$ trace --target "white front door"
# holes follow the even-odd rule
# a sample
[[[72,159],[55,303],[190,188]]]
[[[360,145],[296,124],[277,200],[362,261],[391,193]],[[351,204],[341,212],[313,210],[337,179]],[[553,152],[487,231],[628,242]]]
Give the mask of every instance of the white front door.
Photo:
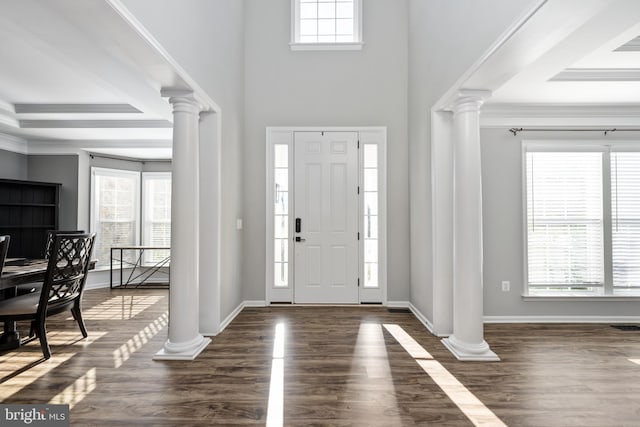
[[[295,132],[294,137],[295,176],[294,185],[294,254],[294,302],[299,303],[359,303],[358,284],[359,259],[358,251],[358,132]]]

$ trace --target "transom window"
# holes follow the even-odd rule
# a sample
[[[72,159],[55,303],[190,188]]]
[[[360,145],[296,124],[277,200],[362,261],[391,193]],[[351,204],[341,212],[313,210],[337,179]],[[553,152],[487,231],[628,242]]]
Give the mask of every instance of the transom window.
[[[578,148],[568,145],[548,145],[532,144],[525,149],[526,193],[526,220],[527,282],[529,295],[640,295],[640,153],[627,144],[604,146],[600,144],[586,144]]]
[[[360,9],[361,0],[293,0],[292,25],[292,49],[325,49],[340,48],[357,49],[361,48],[361,13]]]

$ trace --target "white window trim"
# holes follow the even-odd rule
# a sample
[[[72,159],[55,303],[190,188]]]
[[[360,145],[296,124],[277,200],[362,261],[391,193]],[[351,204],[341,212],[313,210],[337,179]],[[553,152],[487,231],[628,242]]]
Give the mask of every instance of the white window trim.
[[[291,0],[291,21],[290,49],[293,51],[319,51],[342,50],[362,50],[364,45],[362,33],[362,0],[354,0],[354,6],[356,10],[354,17],[356,21],[355,26],[356,34],[355,34],[357,41],[353,42],[316,43],[304,43],[298,42],[299,38],[299,0]]]
[[[136,196],[136,210],[135,215],[136,219],[135,232],[135,244],[138,245],[140,241],[141,213],[141,172],[135,171],[109,168],[91,167],[91,190],[89,200],[90,198],[90,232],[97,232],[96,222],[97,220],[97,205],[95,196],[96,194],[96,184],[95,175],[97,173],[103,176],[110,176],[119,177],[124,175],[128,175],[136,179],[136,185],[138,189]],[[106,270],[110,269],[109,265],[95,268],[95,271]]]
[[[380,301],[385,306],[387,302],[387,188],[386,184],[387,160],[387,127],[266,127],[266,175],[265,200],[266,238],[265,247],[266,251],[265,260],[265,295],[267,304],[274,302],[293,302],[294,265],[293,244],[289,245],[289,261],[288,268],[289,286],[285,288],[274,288],[274,218],[272,193],[274,186],[274,145],[283,144],[289,145],[289,194],[293,193],[292,177],[294,172],[294,165],[293,140],[294,132],[358,132],[361,145],[368,142],[378,144],[378,222],[379,226],[378,247],[378,288],[364,288],[363,284],[364,264],[363,260],[364,248],[364,239],[360,239],[359,250],[359,275],[361,279],[361,284],[359,288],[359,301],[368,302]],[[359,220],[359,230],[364,236],[362,219],[363,213],[363,203],[360,199],[358,216]],[[362,189],[362,161],[359,160],[359,184]],[[294,236],[294,221],[289,221],[289,236]],[[291,218],[292,198],[289,198],[289,218]],[[362,156],[362,149],[358,155]]]
[[[640,297],[640,290],[635,293],[631,289],[627,295],[614,293],[612,270],[611,226],[612,222],[611,211],[610,153],[618,151],[635,151],[640,152],[640,143],[636,141],[575,140],[522,140],[521,149],[522,209],[523,241],[523,291],[522,298],[526,301],[548,301],[552,300],[561,301],[613,301],[636,300]],[[604,294],[594,294],[586,293],[582,294],[578,291],[571,291],[566,293],[554,292],[547,295],[533,295],[529,294],[528,269],[527,183],[526,152],[603,152],[603,158],[603,218],[604,228],[603,233],[604,245],[603,258],[604,256],[605,281],[603,289]]]

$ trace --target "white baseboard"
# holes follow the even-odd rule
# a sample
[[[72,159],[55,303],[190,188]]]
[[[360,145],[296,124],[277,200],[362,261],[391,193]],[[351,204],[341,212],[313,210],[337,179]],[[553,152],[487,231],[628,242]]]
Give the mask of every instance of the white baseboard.
[[[247,300],[243,302],[243,308],[246,307],[265,307],[269,305],[265,300]]]
[[[484,316],[484,323],[640,323],[640,316]]]
[[[216,335],[222,332],[235,318],[245,307],[266,307],[268,304],[263,300],[247,300],[242,302],[221,322],[219,330]]]
[[[410,302],[408,301],[389,301],[386,303],[386,307],[391,308],[409,308]]]
[[[411,303],[409,303],[409,308],[414,315],[427,329],[431,334],[437,336],[434,331],[434,328],[432,322],[416,307]]]
[[[95,289],[108,288],[110,287],[110,284],[107,282],[103,283],[87,283],[85,287],[85,290]]]
[[[235,318],[242,310],[245,306],[245,302],[243,300],[221,323],[219,329],[218,334],[222,332]]]

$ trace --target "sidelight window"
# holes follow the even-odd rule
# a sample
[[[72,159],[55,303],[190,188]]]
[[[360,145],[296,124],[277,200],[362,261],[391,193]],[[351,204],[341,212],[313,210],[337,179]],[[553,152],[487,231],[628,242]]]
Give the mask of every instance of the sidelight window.
[[[364,203],[363,229],[364,239],[364,288],[375,288],[379,286],[378,277],[378,267],[379,263],[378,252],[378,217],[378,144],[364,144],[363,145],[363,181]]]
[[[289,227],[289,148],[287,144],[274,144],[274,183],[273,198],[274,202],[273,206],[274,220],[274,287],[279,288],[285,288],[289,286],[288,269],[289,265],[288,261]]]

